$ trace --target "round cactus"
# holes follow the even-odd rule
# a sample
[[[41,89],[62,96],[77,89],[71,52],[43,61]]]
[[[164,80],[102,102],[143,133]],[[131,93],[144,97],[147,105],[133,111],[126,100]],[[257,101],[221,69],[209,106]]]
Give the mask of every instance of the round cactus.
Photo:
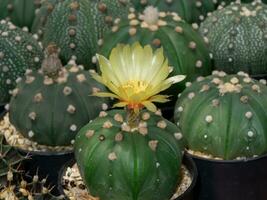
[[[190,81],[201,75],[205,76],[211,74],[211,63],[206,45],[201,37],[192,27],[192,26],[183,21],[176,13],[169,14],[160,12],[154,7],[147,7],[143,14],[138,17],[136,13],[130,12],[128,16],[128,20],[122,20],[114,25],[111,31],[107,33],[103,40],[100,40],[101,45],[100,53],[106,56],[108,56],[113,48],[119,43],[132,43],[139,41],[142,45],[151,44],[154,48],[163,47],[165,56],[167,57],[173,69],[172,75],[183,74],[187,76],[187,81]],[[198,28],[195,25],[194,28]]]
[[[100,1],[88,0],[66,0],[63,2],[59,2],[55,7],[52,13],[48,17],[43,38],[44,45],[47,46],[51,42],[53,42],[59,46],[61,50],[61,59],[65,64],[74,55],[78,64],[83,64],[87,68],[93,67],[91,59],[97,50],[97,42],[100,37],[102,37],[103,33],[108,30],[112,20],[120,16],[122,17],[126,17],[130,5],[129,0],[104,0]]]
[[[151,112],[143,111],[140,115],[142,118],[138,126],[140,128],[132,129],[127,123],[126,111],[121,110],[116,110],[106,113],[101,113],[101,117],[97,118],[82,129],[76,137],[75,146],[75,155],[81,171],[83,179],[92,195],[104,200],[155,200],[170,199],[174,193],[180,178],[181,156],[182,158],[181,148],[175,140],[174,134],[180,140],[180,131],[175,125]]]
[[[13,89],[16,85],[16,80],[21,76],[22,76],[27,68],[33,69],[37,69],[40,65],[43,58],[43,54],[41,48],[35,39],[29,34],[16,27],[12,23],[1,20],[0,25],[0,105],[8,102],[10,97],[9,91]]]
[[[49,46],[48,50],[49,55],[43,62],[41,70],[37,72],[27,71],[26,75],[19,83],[17,88],[13,90],[12,94],[13,96],[10,103],[10,121],[24,136],[43,145],[54,146],[65,146],[70,145],[79,129],[89,121],[97,116],[97,115],[102,108],[107,106],[107,100],[92,96],[90,95],[99,90],[105,90],[103,86],[102,86],[92,79],[88,72],[84,71],[78,66],[74,64],[70,64],[64,68],[58,58],[53,46]]]
[[[204,20],[207,14],[208,13],[214,11],[216,8],[216,4],[214,4],[218,1],[210,0],[159,0],[161,1],[155,0],[132,0],[137,10],[143,10],[146,6],[151,5],[155,6],[156,7],[161,11],[170,11],[175,12],[182,18],[189,23],[193,23],[197,22],[198,23]]]
[[[26,27],[30,28],[33,22],[35,15],[35,9],[37,9],[41,4],[41,0],[1,0],[0,3],[0,19],[5,19],[9,20],[17,26],[22,27]]]
[[[238,73],[238,75],[227,75],[223,72],[219,72],[215,71],[213,75],[200,80],[194,83],[183,92],[177,102],[175,109],[175,121],[181,129],[187,143],[189,149],[224,159],[246,158],[261,155],[267,152],[267,126],[266,122],[267,118],[267,87],[263,84],[267,81],[258,81],[251,79],[248,75],[243,72]]]
[[[266,21],[267,13],[267,5],[257,2],[249,4],[234,3],[224,8],[217,10],[202,23],[200,29],[200,33],[209,40],[209,44],[210,50],[213,56],[215,67],[228,73],[236,73],[239,71],[243,71],[255,76],[260,75],[267,75],[267,60],[266,56],[267,46],[267,37],[266,33],[267,29]]]

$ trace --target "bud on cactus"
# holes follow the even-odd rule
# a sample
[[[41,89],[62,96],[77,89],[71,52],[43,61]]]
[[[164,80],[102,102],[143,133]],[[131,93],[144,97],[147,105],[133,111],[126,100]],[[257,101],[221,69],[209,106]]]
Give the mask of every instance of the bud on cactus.
[[[266,81],[258,81],[251,79],[248,75],[243,72],[238,73],[238,75],[227,75],[223,72],[215,72],[213,75],[194,83],[183,92],[177,102],[175,109],[175,121],[179,126],[184,134],[189,149],[228,160],[239,158],[247,158],[261,155],[267,152],[266,134],[267,126],[266,122],[267,118],[267,92]]]
[[[105,88],[92,79],[89,73],[81,69],[81,67],[73,63],[70,64],[63,68],[57,54],[57,50],[53,50],[53,46],[49,46],[48,51],[48,57],[43,61],[42,68],[38,72],[34,71],[28,71],[26,75],[19,84],[17,88],[12,91],[13,97],[10,104],[10,121],[16,128],[20,132],[26,137],[41,144],[51,146],[63,146],[70,145],[76,134],[80,128],[92,119],[94,119],[102,108],[107,106],[108,100],[92,96],[92,94],[98,91],[104,91]]]
[[[215,67],[228,73],[236,73],[239,71],[243,71],[248,73],[251,75],[267,75],[267,60],[266,56],[267,46],[267,27],[265,22],[267,15],[267,5],[256,2],[252,2],[254,3],[246,4],[234,3],[224,8],[218,10],[213,13],[201,24],[200,31],[201,34],[208,39],[213,59],[214,59]]]
[[[192,26],[183,21],[176,13],[169,13],[159,12],[157,8],[151,6],[146,8],[143,14],[138,17],[138,13],[130,12],[127,20],[116,21],[116,23],[109,33],[103,38],[100,51],[102,55],[108,56],[113,48],[119,43],[133,43],[137,41],[144,45],[149,44],[153,46],[153,48],[163,47],[165,56],[167,57],[170,63],[172,71],[172,75],[183,74],[187,76],[187,81],[190,81],[201,75],[209,75],[211,72],[211,65],[207,47],[200,35],[192,28]],[[197,29],[197,25],[193,27]]]
[[[37,69],[40,65],[43,58],[43,54],[41,48],[35,39],[29,34],[16,27],[16,26],[9,22],[2,20],[0,23],[0,105],[8,102],[10,97],[9,92],[16,86],[16,82],[24,73],[26,69]]]
[[[66,1],[57,3],[53,11],[49,16],[46,23],[43,42],[46,47],[51,42],[53,42],[59,46],[61,50],[60,55],[64,63],[68,61],[74,55],[77,59],[77,64],[83,64],[87,68],[92,67],[91,57],[95,55],[97,48],[97,41],[110,27],[112,20],[118,17],[126,17],[130,5],[129,0],[104,0],[100,2],[99,1],[77,0],[64,0]]]
[[[33,22],[35,15],[35,9],[39,8],[41,4],[41,0],[1,0],[0,3],[0,19],[5,19],[9,20],[17,26],[22,27],[26,27],[30,28]]]

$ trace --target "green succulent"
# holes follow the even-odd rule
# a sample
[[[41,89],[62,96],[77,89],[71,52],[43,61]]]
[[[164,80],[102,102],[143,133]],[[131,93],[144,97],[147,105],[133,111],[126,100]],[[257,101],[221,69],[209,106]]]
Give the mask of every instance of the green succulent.
[[[9,92],[16,86],[16,82],[20,77],[24,75],[26,69],[37,69],[40,67],[43,57],[43,53],[41,48],[37,41],[32,37],[29,33],[25,32],[11,23],[6,21],[2,20],[0,24],[0,86],[0,106],[8,102],[10,98]]]
[[[267,126],[266,122],[267,116],[267,92],[266,81],[257,81],[252,79],[242,71],[236,75],[227,75],[223,72],[215,72],[212,76],[200,79],[182,92],[176,104],[175,111],[175,121],[181,130],[187,143],[187,147],[191,150],[213,156],[228,160],[239,158],[249,158],[262,155],[267,152]]]
[[[242,71],[246,72],[254,76],[267,75],[267,60],[266,56],[267,46],[267,34],[266,36],[267,26],[266,22],[267,14],[267,5],[257,2],[253,3],[247,4],[234,3],[224,8],[222,8],[214,12],[202,23],[199,31],[209,42],[209,46],[214,62],[215,68],[226,72],[232,74]]]

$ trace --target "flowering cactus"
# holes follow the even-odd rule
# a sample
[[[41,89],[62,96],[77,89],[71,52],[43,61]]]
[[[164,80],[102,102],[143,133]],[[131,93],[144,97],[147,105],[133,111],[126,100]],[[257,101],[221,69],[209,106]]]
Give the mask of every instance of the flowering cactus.
[[[118,107],[126,107],[126,110],[114,110],[107,112],[101,112],[99,117],[94,120],[83,128],[76,137],[75,146],[75,155],[84,181],[92,195],[98,197],[102,200],[158,200],[169,199],[174,193],[181,176],[180,172],[182,153],[181,133],[175,125],[158,115],[157,109],[153,102],[158,102],[162,103],[168,101],[168,96],[156,94],[166,89],[173,84],[182,80],[185,76],[178,76],[167,78],[170,72],[168,65],[168,60],[164,58],[163,50],[159,49],[154,53],[150,46],[141,47],[137,42],[131,46],[127,45],[119,45],[112,50],[109,60],[102,56],[98,55],[98,59],[100,66],[101,76],[95,73],[92,74],[95,79],[105,85],[110,89],[111,93],[101,92],[94,94],[100,97],[112,97],[120,100],[113,106]],[[143,111],[142,108],[148,109]]]

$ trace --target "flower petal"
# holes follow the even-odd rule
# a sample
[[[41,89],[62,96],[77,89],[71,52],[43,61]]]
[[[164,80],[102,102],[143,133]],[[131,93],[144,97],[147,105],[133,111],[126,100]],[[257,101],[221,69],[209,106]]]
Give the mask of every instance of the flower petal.
[[[140,104],[144,105],[149,111],[153,112],[156,112],[157,111],[157,107],[151,102],[149,101],[145,101]]]

